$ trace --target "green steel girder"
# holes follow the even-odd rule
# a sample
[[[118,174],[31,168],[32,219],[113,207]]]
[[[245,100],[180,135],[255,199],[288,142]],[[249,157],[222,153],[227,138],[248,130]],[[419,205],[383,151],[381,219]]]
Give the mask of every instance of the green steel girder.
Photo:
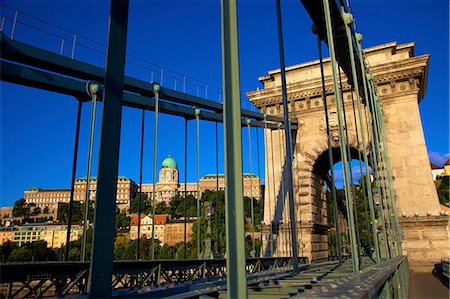
[[[17,62],[25,65],[84,80],[95,80],[103,84],[105,71],[103,68],[67,57],[23,43],[9,39],[4,33],[0,32],[0,58],[6,60]],[[223,113],[223,104],[216,102],[163,87],[161,87],[160,94],[160,99],[189,106],[190,107],[195,106],[204,109],[210,110],[217,113]],[[148,97],[154,98],[153,88],[153,84],[148,82],[127,76],[125,76],[124,83],[124,90],[139,94]],[[260,113],[242,109],[242,116],[254,119],[260,121],[264,121],[264,115]],[[267,115],[267,121],[279,122],[284,123],[283,118],[274,116]],[[86,101],[91,100],[84,96],[80,98]],[[296,124],[296,120],[291,120],[291,123]]]
[[[85,90],[86,82],[56,74],[1,60],[0,63],[1,76],[0,80],[12,83],[59,93],[72,96],[83,101],[91,100]],[[123,102],[125,106],[153,111],[155,110],[155,99],[128,92],[124,92],[124,100]],[[190,107],[180,105],[175,103],[160,101],[159,106],[160,112],[172,115],[183,117],[189,119],[195,119],[195,111]],[[222,114],[217,113],[204,110],[201,110],[200,119],[208,121],[212,121],[223,122],[223,118]],[[250,125],[251,127],[265,128],[264,121],[251,120]],[[273,123],[267,123],[267,128],[274,129],[278,129],[277,125]],[[242,126],[247,126],[247,118],[242,118]],[[297,129],[294,125],[292,128]]]
[[[356,44],[352,38],[352,43],[350,46],[345,33],[345,25],[341,16],[341,7],[345,7],[344,3],[339,3],[335,0],[330,1],[331,26],[334,32],[333,40],[334,44],[340,46],[335,48],[335,54],[336,58],[350,82],[352,82],[352,72],[350,59],[352,55],[355,62],[359,89],[363,90],[362,74],[364,73],[361,68],[359,58],[355,53],[357,53],[357,49]],[[327,36],[322,1],[312,0],[301,0],[301,2],[311,18],[317,30],[318,35],[329,47],[330,45]],[[353,53],[349,53],[349,46],[353,47]],[[364,103],[366,99],[363,95],[361,95]]]

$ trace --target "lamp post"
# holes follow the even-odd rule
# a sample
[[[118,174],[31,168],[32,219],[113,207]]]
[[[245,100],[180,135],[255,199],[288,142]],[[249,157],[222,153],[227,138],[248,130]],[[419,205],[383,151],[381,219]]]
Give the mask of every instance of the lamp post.
[[[219,256],[218,252],[213,252],[212,247],[212,243],[211,236],[212,238],[211,218],[213,217],[214,213],[214,203],[208,200],[204,202],[205,206],[205,215],[206,219],[208,222],[208,227],[206,231],[205,246],[205,248],[201,254],[201,258],[204,259],[211,259],[218,258]]]
[[[211,220],[212,216],[214,212],[214,208],[211,202],[212,201],[206,201],[204,202],[205,210],[205,216],[208,222],[207,233],[207,235],[205,241],[204,251],[201,254],[201,258],[204,259],[213,259],[214,255],[212,251],[212,247],[211,242],[212,244],[211,235],[212,237]]]

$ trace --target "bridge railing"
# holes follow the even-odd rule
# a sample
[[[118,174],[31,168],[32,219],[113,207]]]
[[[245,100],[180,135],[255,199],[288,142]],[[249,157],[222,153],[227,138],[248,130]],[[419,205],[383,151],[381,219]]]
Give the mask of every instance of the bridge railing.
[[[90,262],[44,262],[40,263],[7,263],[1,265],[0,276],[0,298],[14,298],[19,297],[23,298],[47,296],[61,296],[70,294],[87,292],[87,283],[89,275]],[[174,284],[202,279],[226,276],[226,259],[200,260],[165,260],[143,261],[114,261],[113,266],[113,274],[111,282],[112,289],[151,287],[155,287],[167,284]],[[246,270],[248,274],[271,270],[286,270],[292,266],[290,257],[281,257],[277,258],[247,258]]]

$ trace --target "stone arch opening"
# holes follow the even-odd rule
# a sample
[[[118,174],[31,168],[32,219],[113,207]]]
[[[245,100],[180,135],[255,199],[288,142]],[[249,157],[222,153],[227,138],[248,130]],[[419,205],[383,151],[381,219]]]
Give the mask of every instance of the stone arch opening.
[[[314,141],[313,145],[307,146],[302,153],[301,148],[297,146],[296,158],[298,163],[294,167],[295,176],[297,177],[296,186],[297,198],[297,215],[301,215],[301,231],[303,238],[302,242],[303,250],[311,260],[322,260],[328,257],[328,233],[330,228],[328,220],[328,216],[326,198],[327,189],[330,190],[330,168],[328,152],[328,146],[326,134],[319,139]],[[349,159],[354,161],[351,166],[359,168],[359,162],[356,162],[361,155],[361,162],[364,163],[362,144],[358,147],[358,142],[355,134],[349,131],[349,137],[350,155]],[[334,166],[341,162],[341,151],[339,145],[339,139],[332,141],[332,154]],[[339,201],[338,208],[346,218],[345,201]],[[366,143],[366,149],[368,156],[370,153]],[[353,180],[357,179],[354,175]],[[345,224],[340,226],[345,227]]]

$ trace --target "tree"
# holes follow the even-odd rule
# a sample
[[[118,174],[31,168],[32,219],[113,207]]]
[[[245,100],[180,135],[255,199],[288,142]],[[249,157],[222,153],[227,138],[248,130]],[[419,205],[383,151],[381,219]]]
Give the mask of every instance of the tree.
[[[43,210],[43,214],[49,214],[49,207],[47,206],[45,206]]]
[[[450,176],[443,176],[439,178],[441,179],[436,181],[437,192],[438,194],[439,200],[442,205],[449,205],[450,187],[449,188],[450,182]]]
[[[131,217],[128,216],[124,213],[118,213],[120,214],[116,214],[116,218],[115,225],[116,230],[117,230],[121,228],[129,227],[130,225]]]
[[[30,215],[30,208],[27,204],[24,198],[17,200],[14,204],[13,211],[12,213],[13,217],[28,218]]]
[[[14,249],[11,253],[8,260],[10,262],[30,262],[32,261],[33,253],[31,249],[26,246],[21,246],[21,247]]]
[[[72,222],[82,222],[84,218],[84,204],[78,201],[74,201],[73,203],[72,218]],[[67,203],[59,203],[58,206],[57,220],[60,222],[67,223],[68,221],[68,216],[69,204]],[[88,215],[88,219],[91,223],[92,222],[94,217],[94,207],[92,202],[90,202],[90,206]]]
[[[168,212],[168,208],[165,201],[161,201],[157,203],[156,206],[155,210],[155,214],[161,215],[162,214],[167,214]]]
[[[2,262],[9,261],[9,257],[12,252],[19,247],[17,243],[9,241],[6,241],[8,242],[4,242],[0,247],[0,250]]]
[[[151,206],[149,202],[147,201],[148,197],[146,193],[142,193],[141,195],[139,194],[137,194],[135,198],[131,200],[130,205],[130,213],[135,214],[137,214],[139,209],[139,205],[140,195],[141,197],[141,212],[144,212],[148,210]]]
[[[81,258],[81,252],[79,248],[71,248],[69,252],[69,257],[67,258],[71,261],[79,261]]]
[[[30,215],[33,216],[37,216],[41,214],[41,210],[40,207],[35,207],[31,213]]]
[[[253,246],[252,237],[249,235],[248,234],[245,238],[245,243],[246,255],[249,256],[250,256],[251,251],[253,250]],[[261,240],[255,240],[255,256],[257,256],[260,254],[261,250],[262,243]]]

